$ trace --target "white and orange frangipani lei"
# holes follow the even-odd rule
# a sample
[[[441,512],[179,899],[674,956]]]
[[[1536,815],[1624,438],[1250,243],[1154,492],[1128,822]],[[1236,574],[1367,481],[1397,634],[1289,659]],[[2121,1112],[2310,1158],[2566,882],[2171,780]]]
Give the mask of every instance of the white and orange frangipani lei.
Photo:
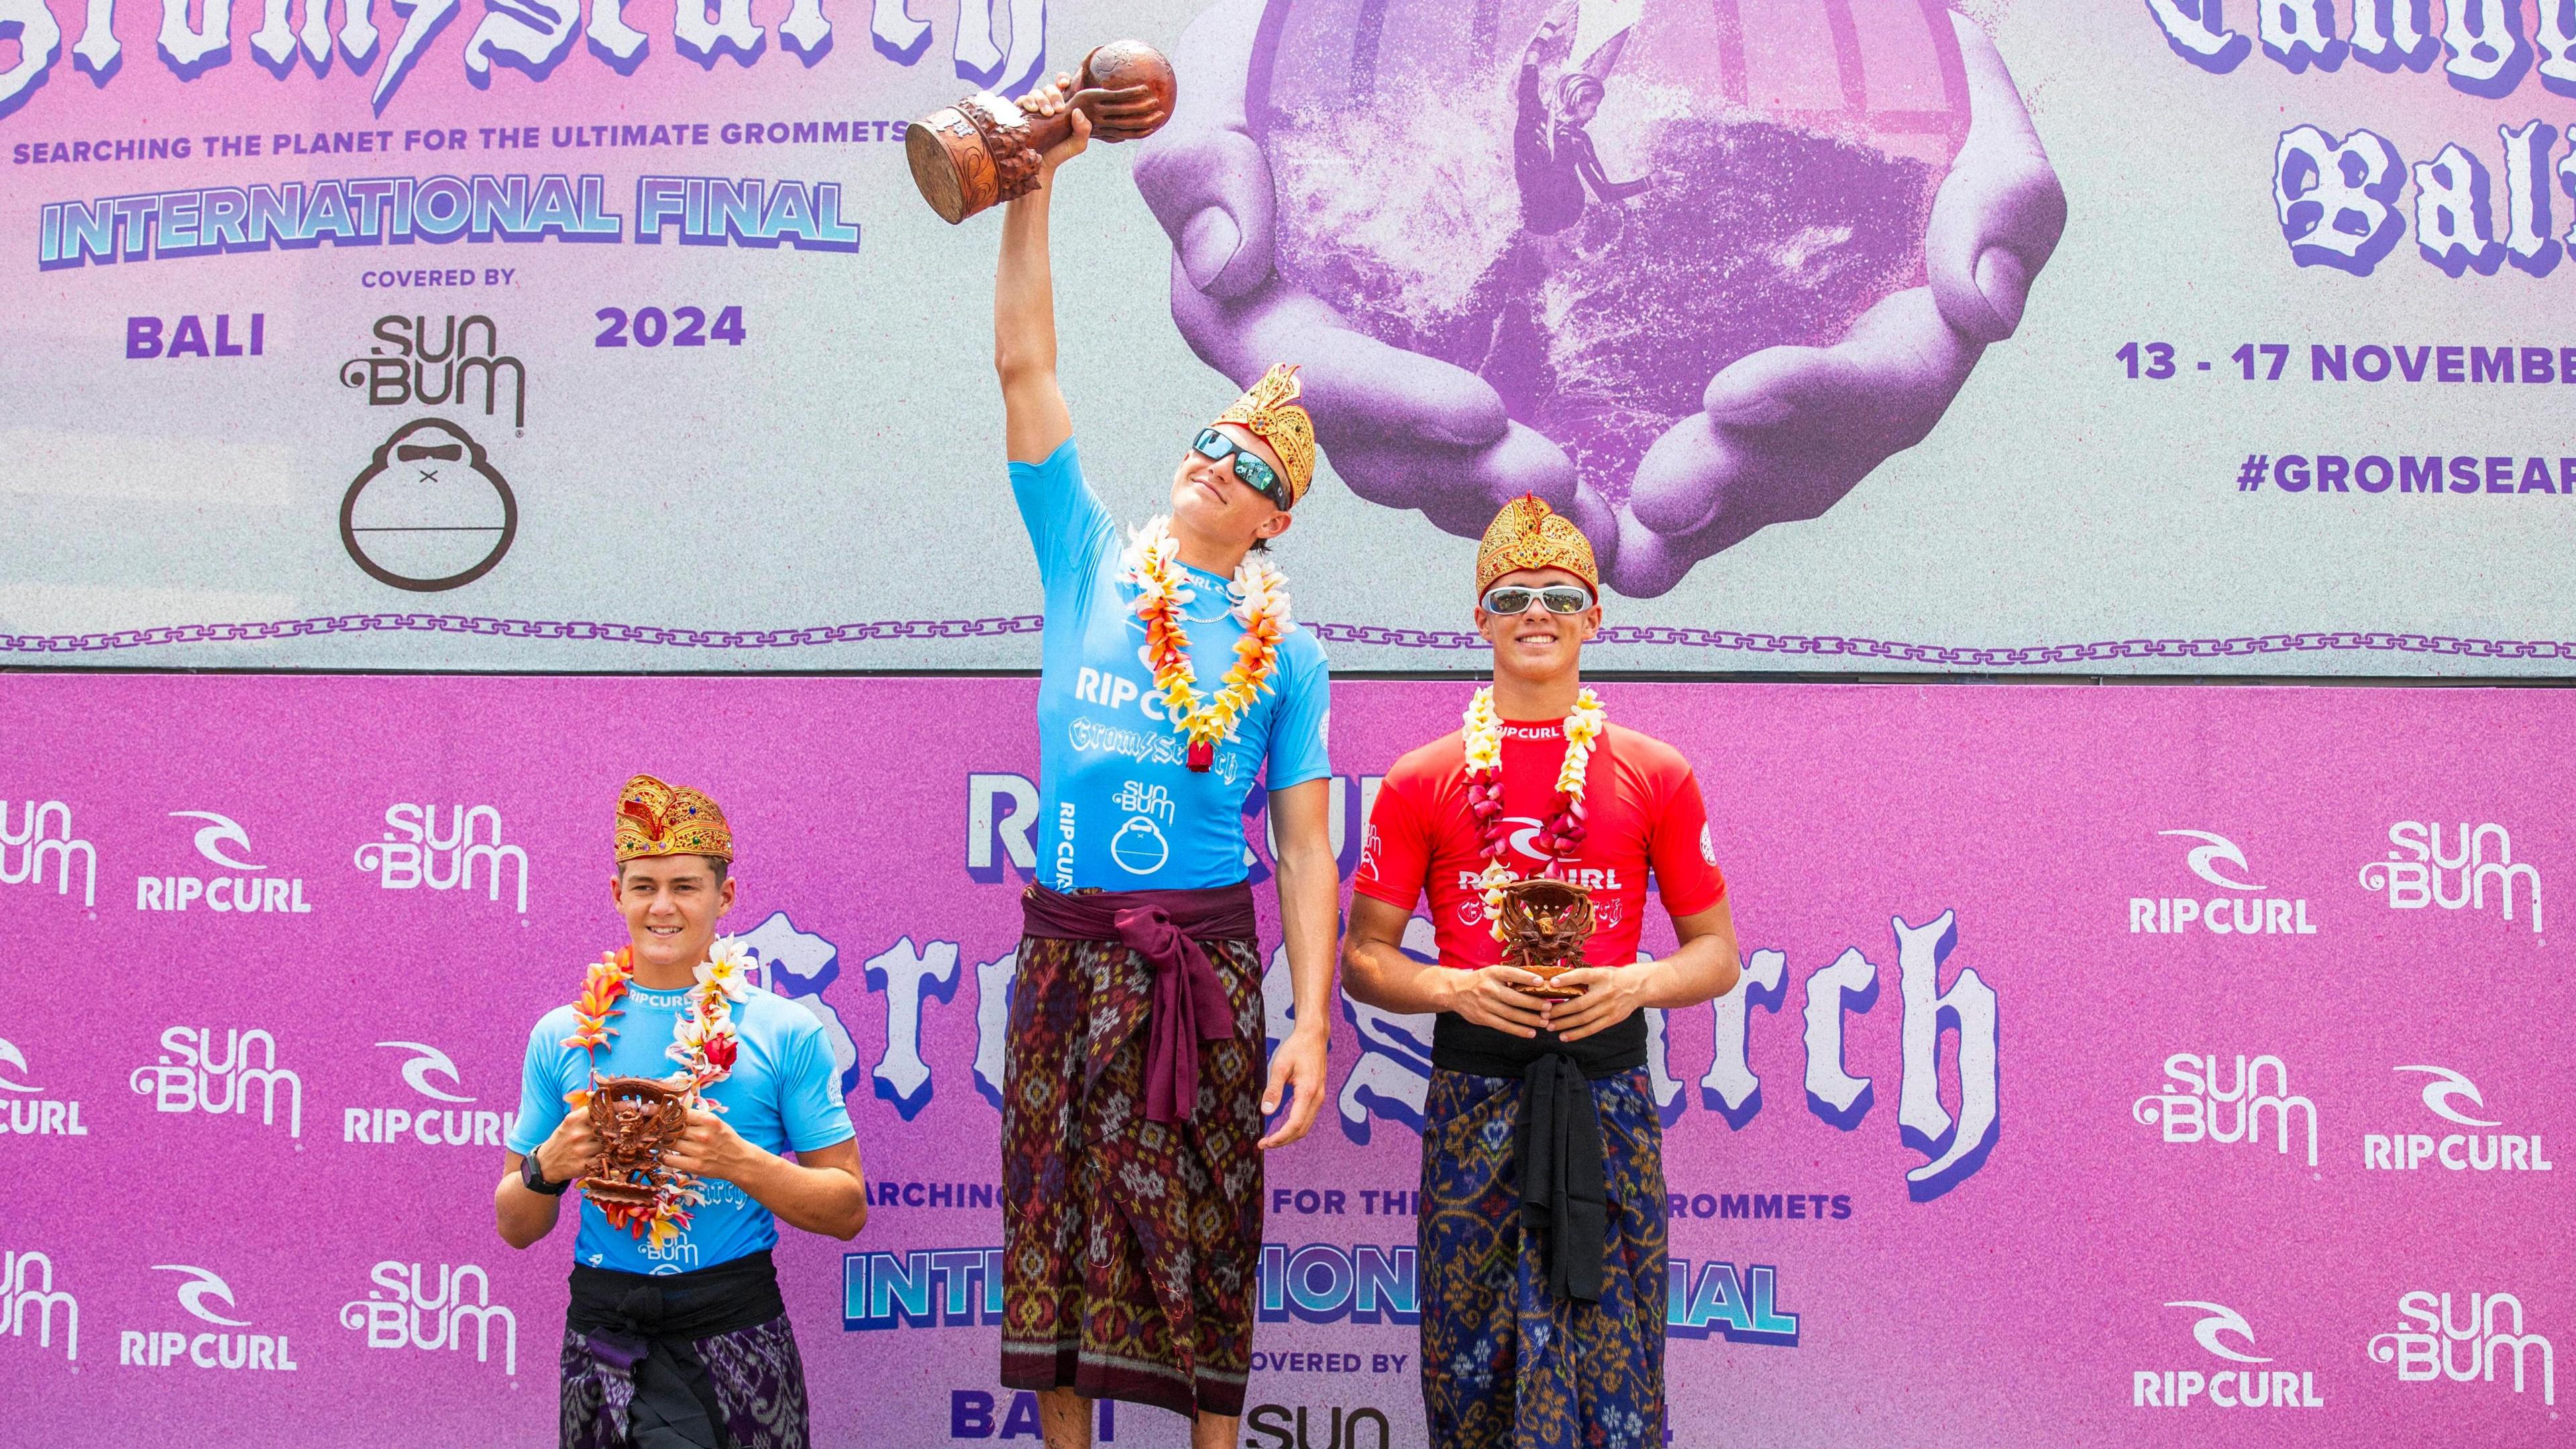
[[[704,1089],[727,1077],[738,1056],[739,1038],[732,1016],[732,1005],[746,999],[753,986],[750,974],[753,962],[738,939],[725,937],[712,944],[708,960],[698,965],[666,1054],[681,1066],[674,1084],[686,1088],[690,1107],[721,1112],[722,1106],[702,1096]],[[608,953],[588,968],[582,993],[574,1007],[578,1029],[562,1045],[582,1048],[593,1060],[592,1083],[597,1083],[596,1052],[616,1037],[608,1018],[623,1014],[618,1004],[632,984],[632,947]],[[689,1207],[704,1202],[691,1177],[675,1173],[672,1183],[658,1190],[654,1202],[644,1209],[601,1204],[609,1221],[660,1249],[690,1223]],[[586,1087],[567,1094],[565,1101],[577,1110],[586,1110],[592,1090]]]
[[[1234,572],[1232,613],[1244,628],[1234,647],[1236,659],[1213,698],[1201,700],[1189,651],[1185,609],[1195,596],[1166,517],[1159,515],[1133,533],[1124,557],[1125,581],[1138,590],[1130,609],[1143,623],[1147,639],[1140,652],[1175,731],[1187,737],[1189,768],[1203,772],[1211,766],[1215,744],[1232,737],[1242,716],[1271,684],[1281,639],[1294,629],[1284,575],[1256,554],[1248,554]]]
[[[1506,939],[1501,922],[1502,888],[1519,877],[1508,863],[1509,831],[1503,814],[1501,764],[1502,724],[1494,706],[1492,687],[1479,688],[1463,714],[1462,729],[1470,807],[1488,861],[1479,879],[1488,926],[1497,941]],[[1607,710],[1591,688],[1581,688],[1574,710],[1561,722],[1566,747],[1557,778],[1555,807],[1532,841],[1544,861],[1541,875],[1553,878],[1563,858],[1578,847],[1586,834],[1584,796],[1588,761],[1607,723]]]

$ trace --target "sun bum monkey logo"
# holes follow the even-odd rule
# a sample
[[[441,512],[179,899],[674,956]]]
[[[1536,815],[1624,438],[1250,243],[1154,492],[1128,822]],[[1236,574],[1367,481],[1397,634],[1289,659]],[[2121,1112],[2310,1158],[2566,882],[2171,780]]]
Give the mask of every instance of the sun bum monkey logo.
[[[402,426],[378,448],[342,498],[340,537],[352,560],[372,578],[410,592],[437,592],[463,587],[491,572],[513,543],[519,516],[515,495],[477,442],[457,424],[438,418],[421,418]]]

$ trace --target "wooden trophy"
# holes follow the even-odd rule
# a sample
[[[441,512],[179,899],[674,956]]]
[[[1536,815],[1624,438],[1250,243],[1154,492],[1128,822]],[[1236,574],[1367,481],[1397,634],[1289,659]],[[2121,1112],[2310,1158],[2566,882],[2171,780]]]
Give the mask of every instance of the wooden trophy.
[[[687,1128],[687,1088],[665,1081],[640,1076],[594,1078],[588,1105],[591,1125],[604,1147],[579,1185],[588,1198],[604,1208],[650,1209],[663,1189],[673,1186],[680,1175],[663,1163],[662,1155]]]
[[[1555,985],[1555,977],[1585,964],[1583,951],[1594,928],[1594,910],[1586,888],[1553,878],[1528,878],[1503,885],[1500,920],[1504,932],[1503,963],[1542,977],[1542,985],[1517,987],[1525,994],[1548,1000],[1570,1000],[1582,994],[1578,989]]]
[[[1026,104],[981,91],[911,124],[906,133],[906,154],[917,187],[934,212],[952,224],[1036,189],[1042,155],[1072,132],[1070,110],[1040,116]],[[1093,140],[1114,143],[1148,137],[1170,118],[1176,99],[1176,78],[1167,58],[1141,41],[1125,40],[1098,46],[1086,56],[1076,78],[1072,106],[1091,118]]]

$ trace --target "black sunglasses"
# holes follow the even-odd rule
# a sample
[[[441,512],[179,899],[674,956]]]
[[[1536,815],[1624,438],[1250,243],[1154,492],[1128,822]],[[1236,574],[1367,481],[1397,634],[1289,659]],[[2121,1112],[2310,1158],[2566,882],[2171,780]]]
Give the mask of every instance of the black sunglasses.
[[[1233,470],[1237,478],[1269,499],[1283,512],[1292,509],[1292,500],[1275,472],[1267,462],[1214,427],[1208,427],[1199,434],[1192,447],[1195,452],[1213,462],[1233,458]]]

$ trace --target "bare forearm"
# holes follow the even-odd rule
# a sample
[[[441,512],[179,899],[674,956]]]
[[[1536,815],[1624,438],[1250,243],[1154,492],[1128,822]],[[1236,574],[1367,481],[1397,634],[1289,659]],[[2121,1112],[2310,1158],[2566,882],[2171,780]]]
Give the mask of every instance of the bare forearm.
[[[1277,864],[1277,880],[1287,956],[1294,993],[1297,1023],[1329,1032],[1331,1023],[1338,888],[1337,872],[1328,846],[1313,844],[1283,852]]]
[[[1344,988],[1354,999],[1381,1010],[1399,1014],[1419,1014],[1447,1010],[1453,984],[1450,968],[1418,961],[1404,954],[1393,942],[1354,936],[1347,938],[1343,955]]]
[[[840,1166],[811,1166],[759,1149],[750,1149],[757,1156],[732,1179],[737,1186],[783,1221],[805,1231],[846,1239],[854,1237],[865,1224],[867,1209],[864,1185],[856,1174]]]
[[[1724,995],[1733,988],[1739,972],[1733,936],[1710,934],[1683,943],[1672,952],[1646,966],[1646,987],[1640,1006],[1671,1010],[1697,1005]]]
[[[524,1249],[545,1238],[558,1221],[562,1198],[530,1191],[520,1177],[518,1154],[508,1154],[508,1171],[497,1185],[494,1198],[497,1230],[503,1241],[515,1249]]]
[[[1049,250],[1049,204],[1052,188],[1043,187],[1006,205],[996,282],[995,321],[996,367],[1007,377],[1017,369],[1053,373],[1056,363],[1056,341]]]

